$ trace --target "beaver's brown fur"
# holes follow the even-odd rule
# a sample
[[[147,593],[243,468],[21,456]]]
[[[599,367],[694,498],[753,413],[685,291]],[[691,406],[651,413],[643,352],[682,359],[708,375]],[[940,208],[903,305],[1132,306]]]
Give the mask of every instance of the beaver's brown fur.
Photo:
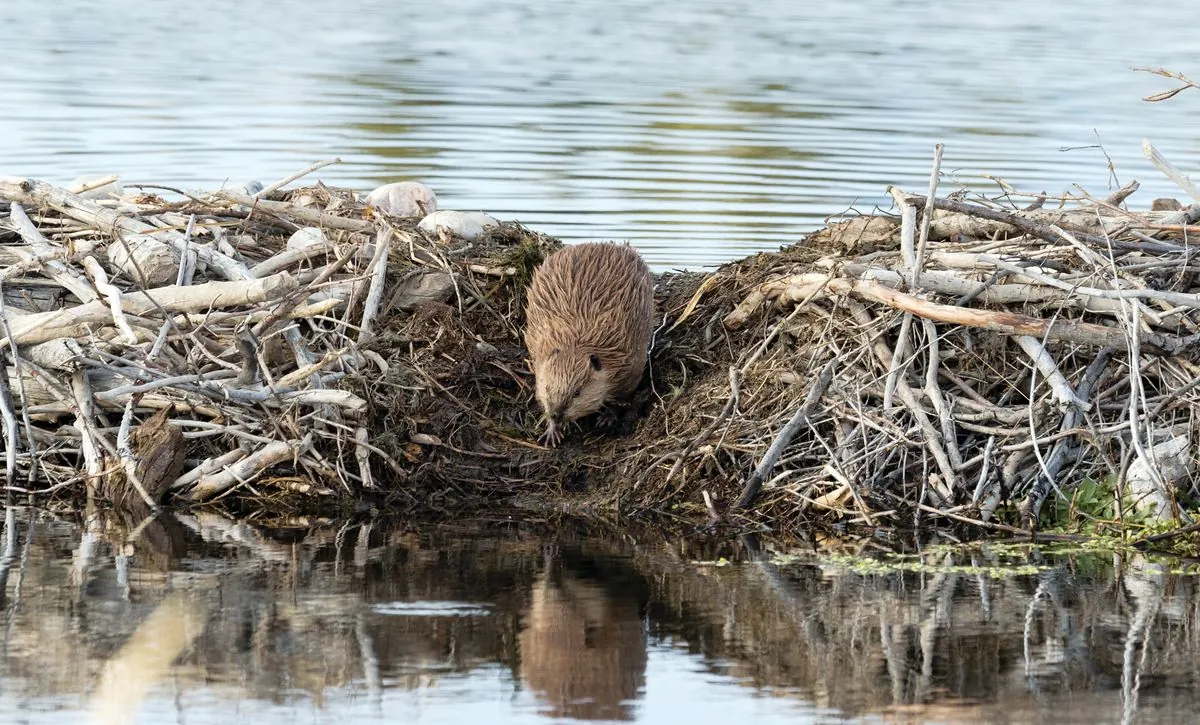
[[[548,422],[542,441],[554,447],[562,440],[561,425],[599,410],[603,404],[625,397],[637,387],[644,370],[655,322],[652,275],[639,253],[627,244],[605,243],[582,243],[562,248],[548,257],[534,272],[527,298],[525,338],[536,383],[536,395]]]

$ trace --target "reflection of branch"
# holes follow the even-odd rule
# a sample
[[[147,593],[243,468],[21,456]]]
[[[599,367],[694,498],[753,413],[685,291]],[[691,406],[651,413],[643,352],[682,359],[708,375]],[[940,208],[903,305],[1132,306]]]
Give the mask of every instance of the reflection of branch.
[[[1178,72],[1170,71],[1162,68],[1136,67],[1131,70],[1145,72],[1179,81],[1182,85],[1176,88],[1154,94],[1143,98],[1144,101],[1153,102],[1158,102],[1170,99],[1179,93],[1189,88],[1200,89],[1200,85]]]
[[[10,505],[5,507],[4,544],[3,553],[0,557],[0,609],[3,609],[7,592],[7,581],[11,566],[16,556],[17,544],[17,525],[15,508]]]
[[[355,625],[355,635],[358,642],[363,663],[364,676],[374,703],[378,708],[382,700],[383,683],[380,671],[379,661],[375,651],[374,641],[367,630],[364,615],[360,613],[356,616]]]
[[[1136,597],[1137,607],[1134,615],[1130,621],[1125,640],[1122,674],[1122,725],[1126,725],[1134,721],[1137,710],[1142,675],[1144,671],[1149,647],[1149,630],[1165,596],[1161,574],[1154,574],[1137,576],[1148,590],[1145,596]],[[1134,658],[1138,642],[1142,643],[1141,656],[1135,671],[1134,666]]]

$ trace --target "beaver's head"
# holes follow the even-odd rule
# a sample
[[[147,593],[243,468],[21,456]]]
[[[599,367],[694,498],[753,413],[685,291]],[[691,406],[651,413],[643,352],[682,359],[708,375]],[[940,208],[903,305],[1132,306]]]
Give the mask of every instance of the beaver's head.
[[[551,426],[557,427],[597,411],[609,397],[613,387],[612,366],[605,363],[605,356],[599,352],[578,347],[553,348],[535,371],[537,398]]]

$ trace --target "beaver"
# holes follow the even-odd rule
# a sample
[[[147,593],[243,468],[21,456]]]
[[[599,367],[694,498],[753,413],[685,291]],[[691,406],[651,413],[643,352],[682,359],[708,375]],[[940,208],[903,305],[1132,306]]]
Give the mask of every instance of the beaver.
[[[639,385],[646,363],[655,322],[653,281],[649,268],[636,250],[626,243],[591,242],[562,247],[535,269],[527,297],[525,339],[536,384],[536,396],[544,414],[547,428],[538,441],[554,448],[562,441],[562,425],[600,410],[605,403],[622,401]]]

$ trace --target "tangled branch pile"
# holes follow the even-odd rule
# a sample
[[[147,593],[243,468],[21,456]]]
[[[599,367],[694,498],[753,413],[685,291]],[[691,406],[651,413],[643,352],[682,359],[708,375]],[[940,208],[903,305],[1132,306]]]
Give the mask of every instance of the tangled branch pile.
[[[664,410],[659,426],[685,445],[645,436],[627,471],[653,492],[642,496],[644,506],[689,492],[695,506],[703,498],[714,520],[722,519],[721,500],[744,512],[765,492],[754,511],[768,524],[808,512],[838,515],[876,525],[905,520],[923,512],[986,525],[997,518],[1035,527],[1048,496],[1055,494],[1055,512],[1102,522],[1181,518],[1196,467],[1200,285],[1189,235],[1199,233],[1200,206],[1159,199],[1151,212],[1132,212],[1124,205],[1136,182],[1105,199],[1080,197],[1051,200],[1031,193],[1018,209],[1020,194],[1008,189],[997,199],[937,198],[932,194],[922,197],[891,189],[901,217],[866,216],[831,225],[796,247],[733,265],[718,273],[715,284],[741,283],[746,295],[732,310],[712,305],[726,339],[705,349],[705,354],[730,349],[727,371],[715,369]],[[1148,154],[1199,201],[1200,193],[1147,145]]]
[[[522,339],[524,290],[533,268],[560,243],[510,222],[461,237],[379,212],[350,191],[326,187],[192,194],[174,202],[148,192],[95,199],[29,179],[0,181],[0,258],[6,375],[0,378],[10,488],[33,491],[90,492],[119,502],[208,501],[223,497],[261,510],[360,501],[445,507],[496,500],[654,513],[694,522],[739,516],[780,528],[817,515],[880,525],[911,521],[914,513],[1035,525],[1050,494],[1091,516],[1119,519],[1134,511],[1175,516],[1195,465],[1200,289],[1190,241],[1200,206],[1133,212],[1125,204],[1136,183],[1105,199],[1022,197],[1010,189],[997,198],[916,196],[892,189],[900,216],[864,216],[833,224],[795,246],[741,260],[710,273],[660,274],[656,296],[662,318],[632,429],[612,430],[586,419],[559,450],[544,450]]]
[[[378,484],[381,472],[403,481],[412,471],[392,456],[415,458],[404,446],[436,439],[416,434],[385,452],[396,439],[384,426],[399,396],[420,388],[408,384],[422,369],[410,340],[402,340],[387,324],[399,319],[419,327],[422,316],[457,294],[459,310],[473,311],[471,300],[487,300],[481,284],[507,285],[539,260],[544,239],[512,224],[476,231],[482,239],[463,245],[441,231],[418,228],[418,218],[393,218],[345,190],[320,185],[288,192],[259,188],[184,196],[175,202],[150,193],[103,193],[111,178],[97,188],[71,191],[31,179],[0,180],[0,282],[3,286],[3,349],[7,375],[0,377],[8,488],[25,492],[86,491],[114,502],[153,509],[168,497],[193,502],[209,501],[238,487],[265,505],[283,493],[322,497],[404,487]],[[404,405],[399,412],[421,416],[415,406]],[[516,327],[504,321],[504,330],[515,339]],[[409,361],[398,369],[387,358]]]

